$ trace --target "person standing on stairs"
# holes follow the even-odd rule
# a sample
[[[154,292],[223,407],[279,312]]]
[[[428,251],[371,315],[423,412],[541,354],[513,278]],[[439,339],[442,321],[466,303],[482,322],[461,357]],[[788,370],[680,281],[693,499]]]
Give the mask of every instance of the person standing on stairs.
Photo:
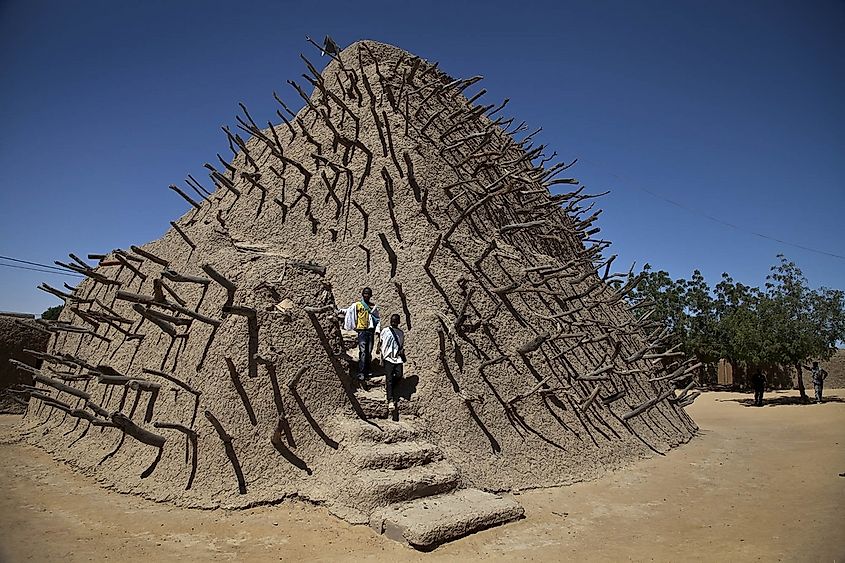
[[[362,381],[372,376],[371,366],[375,332],[379,327],[380,321],[378,309],[372,301],[372,289],[366,286],[362,291],[362,299],[352,304],[346,311],[344,319],[344,330],[355,330],[357,334],[358,350],[359,354],[357,380]]]
[[[381,331],[380,336],[381,352],[385,370],[385,382],[388,407],[390,412],[397,408],[398,401],[394,394],[394,385],[403,377],[403,366],[406,360],[404,349],[404,332],[399,328],[400,318],[399,314],[392,314],[390,318],[390,325]]]

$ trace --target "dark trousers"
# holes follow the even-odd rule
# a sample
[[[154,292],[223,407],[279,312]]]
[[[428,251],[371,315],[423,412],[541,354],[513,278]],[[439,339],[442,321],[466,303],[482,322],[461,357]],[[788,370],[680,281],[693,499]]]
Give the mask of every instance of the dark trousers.
[[[371,365],[371,361],[374,338],[374,329],[368,329],[364,330],[357,330],[358,338],[358,351],[359,355],[358,368],[358,377],[362,376],[367,377],[372,375]]]
[[[814,389],[817,403],[821,403],[823,400],[822,396],[823,394],[823,383],[814,383]]]
[[[754,396],[755,396],[754,400],[754,404],[757,406],[762,406],[763,402],[764,389],[755,389]]]
[[[385,368],[385,380],[387,400],[390,401],[394,401],[394,385],[403,375],[403,363],[394,363],[387,361],[384,362]]]

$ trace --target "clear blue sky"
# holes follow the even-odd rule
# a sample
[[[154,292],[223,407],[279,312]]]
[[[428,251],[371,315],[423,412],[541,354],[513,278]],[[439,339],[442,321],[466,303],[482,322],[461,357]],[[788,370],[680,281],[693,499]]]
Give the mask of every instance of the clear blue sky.
[[[203,164],[227,147],[220,126],[233,123],[239,100],[265,122],[274,115],[273,89],[294,101],[286,81],[304,72],[297,53],[320,59],[303,37],[331,34],[342,47],[361,37],[392,43],[440,64],[452,76],[484,75],[489,100],[511,97],[510,114],[544,128],[541,139],[566,160],[581,159],[573,173],[595,192],[611,189],[600,225],[622,261],[651,264],[683,277],[698,267],[712,283],[726,270],[745,283],[759,285],[781,251],[798,263],[814,286],[845,287],[845,261],[750,235],[706,219],[705,213],[749,230],[845,256],[845,40],[845,4],[840,1],[698,1],[346,2],[76,1],[0,0],[0,255],[44,263],[154,240],[185,210],[185,203],[165,188],[190,173],[200,178]],[[57,286],[70,278],[0,267],[0,310],[39,312],[58,301],[34,288],[42,280]],[[644,189],[697,211],[689,211],[654,197]]]

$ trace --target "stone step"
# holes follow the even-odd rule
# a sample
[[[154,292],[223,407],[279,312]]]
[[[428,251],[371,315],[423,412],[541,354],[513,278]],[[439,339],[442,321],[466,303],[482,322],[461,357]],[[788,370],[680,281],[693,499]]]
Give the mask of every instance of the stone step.
[[[386,403],[386,392],[383,386],[369,386],[361,388],[360,387],[355,390],[355,397],[361,402],[365,401],[370,402]]]
[[[388,412],[385,389],[382,385],[381,387],[372,387],[368,389],[359,389],[355,391],[355,396],[363,411],[367,417],[383,419],[390,418],[394,413]],[[415,405],[408,401],[400,400],[398,403],[398,414],[407,416],[418,414]]]
[[[372,469],[359,472],[355,481],[357,486],[354,492],[358,506],[374,508],[422,497],[444,493],[455,489],[460,483],[460,472],[454,465],[444,461],[439,461],[423,465],[398,470],[388,469]]]
[[[406,543],[419,550],[430,550],[441,544],[481,530],[506,523],[521,518],[524,512],[523,508],[511,498],[497,495],[474,489],[462,489],[450,493],[422,498],[392,505],[377,510],[371,515],[370,524],[376,531],[396,541]]]
[[[384,389],[385,381],[385,375],[378,375],[366,379],[362,386],[366,390],[374,388],[379,388]]]
[[[423,442],[410,441],[382,444],[368,444],[355,447],[353,457],[360,467],[370,469],[389,469],[398,470],[431,463],[443,459],[443,453],[436,445]]]
[[[417,437],[418,433],[413,424],[416,418],[410,416],[400,421],[385,420],[365,421],[358,418],[341,417],[337,423],[339,433],[352,444],[381,443],[390,443],[412,441]]]

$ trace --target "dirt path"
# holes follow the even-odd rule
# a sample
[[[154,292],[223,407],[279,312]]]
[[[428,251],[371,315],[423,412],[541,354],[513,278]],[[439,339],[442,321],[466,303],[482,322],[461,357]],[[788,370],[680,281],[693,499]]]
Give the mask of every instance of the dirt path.
[[[797,406],[792,392],[766,395],[775,403],[763,408],[746,407],[747,394],[705,393],[690,409],[701,428],[701,436],[667,456],[645,460],[603,479],[568,487],[525,492],[517,497],[527,510],[525,520],[454,542],[424,555],[374,535],[368,528],[350,526],[315,507],[296,502],[235,512],[181,509],[107,491],[32,447],[20,444],[0,445],[0,467],[6,486],[0,493],[0,561],[122,561],[295,560],[430,560],[483,559],[514,560],[736,560],[839,561],[845,559],[845,478],[837,475],[845,470],[845,390],[827,392],[833,400],[823,405]],[[1,435],[16,423],[15,417],[1,417]]]

